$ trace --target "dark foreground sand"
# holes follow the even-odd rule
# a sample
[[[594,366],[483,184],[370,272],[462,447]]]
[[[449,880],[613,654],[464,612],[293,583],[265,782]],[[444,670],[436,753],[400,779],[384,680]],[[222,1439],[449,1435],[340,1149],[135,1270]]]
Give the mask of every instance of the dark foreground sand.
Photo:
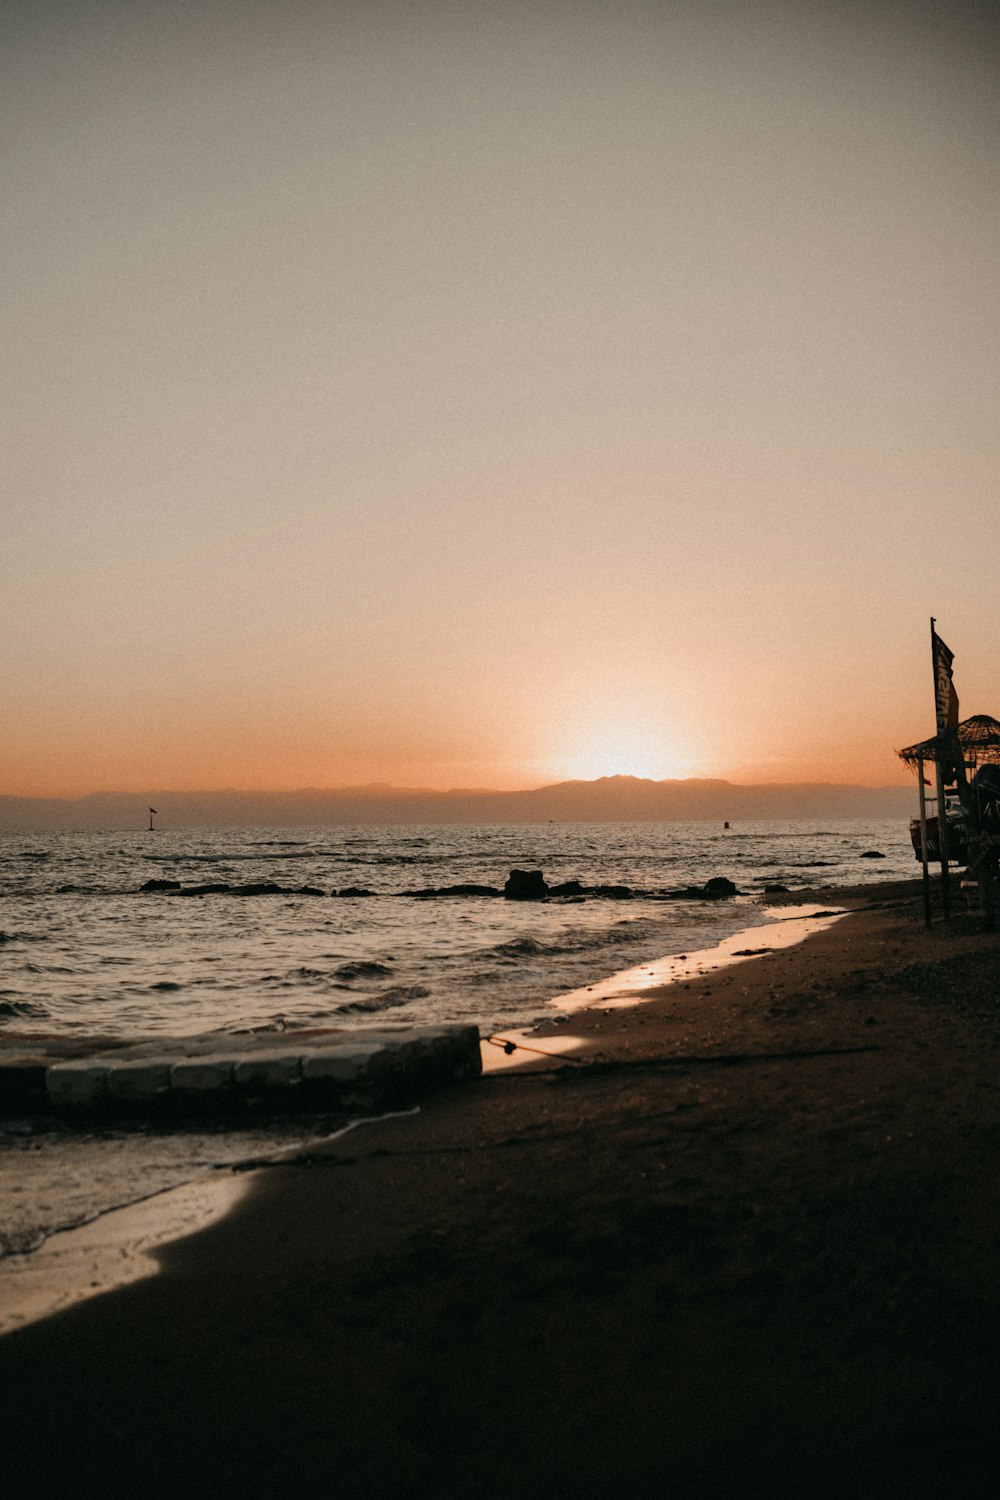
[[[164,1274],[89,1302],[0,1340],[1,1485],[8,1496],[590,1496],[994,1496],[1000,1489],[1000,1120],[995,1086],[1000,1036],[1000,943],[963,918],[925,934],[914,890],[879,892],[879,902],[803,943],[646,999],[642,1007],[574,1016],[593,1066],[487,1078],[431,1102],[417,1118],[383,1124],[329,1146],[309,1161],[258,1173],[255,1189],[228,1220],[161,1253]]]

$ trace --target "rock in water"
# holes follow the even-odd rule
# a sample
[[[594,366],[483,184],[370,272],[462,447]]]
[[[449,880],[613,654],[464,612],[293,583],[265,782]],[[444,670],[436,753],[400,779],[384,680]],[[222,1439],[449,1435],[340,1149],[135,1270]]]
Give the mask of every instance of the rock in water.
[[[438,888],[436,894],[443,896],[476,896],[497,897],[500,893],[495,887],[474,883],[462,883],[460,884]]]
[[[541,870],[525,871],[516,869],[511,871],[505,884],[503,893],[506,898],[512,900],[544,900],[548,894],[548,888]]]
[[[737,894],[737,887],[732,881],[724,877],[711,877],[702,888],[702,894],[710,899],[723,899]]]

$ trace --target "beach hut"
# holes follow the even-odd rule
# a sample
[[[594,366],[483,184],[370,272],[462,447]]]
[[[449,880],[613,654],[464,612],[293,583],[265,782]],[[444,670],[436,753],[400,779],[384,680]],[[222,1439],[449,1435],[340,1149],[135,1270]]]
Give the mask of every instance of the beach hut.
[[[973,715],[951,729],[897,752],[902,760],[917,771],[920,806],[919,818],[910,822],[914,848],[922,859],[925,890],[925,914],[929,923],[929,899],[927,895],[927,864],[929,855],[941,860],[943,893],[947,912],[948,859],[968,869],[967,885],[979,891],[987,924],[992,929],[996,921],[995,887],[1000,849],[1000,721],[988,715]],[[924,768],[929,764],[936,766],[938,795],[934,815],[928,814]]]

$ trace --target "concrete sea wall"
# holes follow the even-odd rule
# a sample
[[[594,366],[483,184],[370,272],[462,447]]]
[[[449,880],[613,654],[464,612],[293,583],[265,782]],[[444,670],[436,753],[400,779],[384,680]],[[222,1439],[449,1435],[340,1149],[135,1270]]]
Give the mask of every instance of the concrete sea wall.
[[[312,1113],[371,1108],[412,1101],[446,1082],[478,1075],[481,1069],[479,1031],[472,1024],[355,1031],[333,1030],[251,1036],[217,1034],[176,1039],[152,1039],[124,1046],[103,1038],[60,1043],[45,1039],[6,1040],[0,1047],[0,1112],[7,1114],[44,1111],[68,1119],[90,1120],[162,1115],[184,1118],[278,1112]]]

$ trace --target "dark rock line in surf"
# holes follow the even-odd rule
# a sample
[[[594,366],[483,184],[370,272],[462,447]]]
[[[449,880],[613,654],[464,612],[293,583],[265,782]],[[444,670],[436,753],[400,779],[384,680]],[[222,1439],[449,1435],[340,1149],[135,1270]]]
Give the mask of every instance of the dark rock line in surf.
[[[151,879],[139,887],[139,893],[186,897],[217,895],[252,896],[277,895],[346,898],[372,898],[378,895],[417,899],[474,897],[538,902],[553,899],[572,902],[593,898],[612,900],[690,900],[715,901],[730,898],[740,893],[735,883],[726,877],[714,876],[699,886],[644,889],[621,884],[586,885],[576,880],[548,884],[541,870],[527,871],[514,869],[502,888],[485,884],[467,883],[380,893],[365,887],[351,886],[327,891],[313,885],[284,886],[276,882],[260,882],[238,885],[216,882],[185,886],[182,882],[168,879]],[[765,893],[785,891],[784,885],[765,886]]]

